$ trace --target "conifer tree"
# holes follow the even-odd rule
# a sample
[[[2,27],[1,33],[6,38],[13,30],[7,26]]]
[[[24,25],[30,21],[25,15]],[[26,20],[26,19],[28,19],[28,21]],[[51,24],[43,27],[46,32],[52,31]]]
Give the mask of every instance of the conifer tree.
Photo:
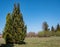
[[[27,29],[27,26],[25,24],[23,20],[22,13],[20,12],[20,7],[19,4],[18,5],[14,4],[14,8],[13,11],[11,15],[8,14],[7,20],[6,20],[7,22],[6,22],[6,25],[10,25],[7,27],[7,26],[5,26],[5,30],[4,30],[3,36],[5,36],[6,32],[5,30],[8,30],[7,32],[8,32],[8,35],[7,34],[5,38],[9,41],[9,38],[10,40],[13,40],[9,42],[12,42],[12,43],[23,43],[26,35],[26,29]],[[10,29],[10,27],[12,28]],[[10,19],[8,20],[8,19]],[[9,22],[9,21],[11,21]],[[9,34],[11,34],[9,35]],[[10,38],[11,37],[11,39]],[[10,32],[10,33],[9,32]],[[8,38],[8,39],[7,39]]]
[[[54,31],[54,27],[52,25],[51,30],[52,31]]]
[[[48,31],[48,26],[47,22],[43,22],[43,26],[42,26],[44,31]]]
[[[59,28],[60,25],[58,24],[57,23],[56,31],[60,31],[60,26]]]
[[[49,30],[47,22],[43,22],[43,27],[42,25],[43,29],[45,38],[46,37],[50,36],[49,35]]]
[[[10,13],[8,13],[8,15],[6,17],[6,24],[4,29],[3,36],[7,44],[8,43],[12,42],[12,31],[11,33],[12,27],[12,22]],[[9,38],[9,36],[10,36],[10,37]]]
[[[51,28],[52,35],[55,35],[55,30],[53,26]]]

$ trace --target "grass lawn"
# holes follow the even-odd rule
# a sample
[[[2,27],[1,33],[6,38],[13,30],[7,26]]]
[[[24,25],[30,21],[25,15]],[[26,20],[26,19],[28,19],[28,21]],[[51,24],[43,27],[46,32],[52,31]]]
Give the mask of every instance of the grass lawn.
[[[39,37],[41,38],[35,37],[31,37],[33,38],[26,38],[25,40],[26,44],[18,45],[20,44],[14,44],[14,47],[60,47],[60,37]],[[3,39],[1,37],[0,40],[0,44],[5,43]]]

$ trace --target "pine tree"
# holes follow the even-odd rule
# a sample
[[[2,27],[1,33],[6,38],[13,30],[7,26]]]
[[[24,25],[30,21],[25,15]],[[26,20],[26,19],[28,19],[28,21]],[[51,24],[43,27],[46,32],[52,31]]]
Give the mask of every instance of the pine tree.
[[[53,26],[51,28],[52,35],[55,35],[55,30]]]
[[[49,30],[47,22],[43,22],[43,26],[44,36],[46,37],[50,36],[49,31]]]
[[[11,21],[10,20],[6,20],[7,22],[6,22],[6,25],[10,25],[7,27],[7,26],[5,26],[5,30],[4,30],[4,33],[3,33],[4,35],[3,36],[5,36],[6,32],[5,30],[9,30],[7,31],[8,32],[8,35],[5,38],[9,38],[7,40],[9,40],[11,36],[11,40],[13,40],[13,41],[11,41],[12,43],[23,43],[26,35],[26,29],[27,29],[27,26],[25,24],[23,20],[22,13],[20,12],[20,7],[19,4],[18,5],[14,4],[14,8],[12,13],[11,16],[8,16],[7,19],[11,19]],[[11,27],[11,29],[10,28]],[[10,21],[10,22],[9,21]],[[9,33],[10,32],[10,33]],[[10,35],[9,35],[10,34]]]
[[[58,24],[57,23],[56,31],[60,31],[60,26],[59,28],[60,25]]]
[[[12,44],[12,31],[11,33],[12,27],[12,22],[11,17],[9,12],[6,18],[6,23],[5,28],[3,34],[4,40],[5,38],[6,43],[10,43],[11,42]],[[7,38],[7,36],[8,36],[8,37]],[[10,36],[10,37],[9,38],[9,36]]]
[[[52,31],[54,31],[54,27],[52,25],[51,30]]]
[[[48,31],[48,26],[47,22],[43,22],[43,29],[44,31]]]

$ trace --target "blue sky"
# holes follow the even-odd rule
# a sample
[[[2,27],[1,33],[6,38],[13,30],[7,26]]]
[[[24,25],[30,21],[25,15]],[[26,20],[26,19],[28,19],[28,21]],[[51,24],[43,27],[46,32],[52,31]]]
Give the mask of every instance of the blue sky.
[[[38,31],[42,30],[42,24],[45,20],[48,24],[49,26],[49,28],[53,25],[55,28],[58,23],[60,24],[60,0],[0,0],[0,32],[1,34],[3,30],[5,25],[6,20],[6,16],[8,12],[11,13],[12,13],[13,9],[14,5],[13,7],[14,3],[20,3],[20,8],[21,12],[23,15],[24,21],[27,26],[27,32],[31,32],[30,31],[34,32],[38,32]]]

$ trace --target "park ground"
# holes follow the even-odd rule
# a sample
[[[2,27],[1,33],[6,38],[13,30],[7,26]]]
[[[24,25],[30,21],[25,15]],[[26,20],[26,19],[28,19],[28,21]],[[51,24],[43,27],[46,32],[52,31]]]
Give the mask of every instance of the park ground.
[[[27,37],[29,38],[25,38],[24,42],[25,40],[26,44],[14,44],[14,47],[60,47],[60,37],[39,37],[41,38],[37,37]],[[0,38],[0,45],[5,43],[4,39],[2,38]]]

